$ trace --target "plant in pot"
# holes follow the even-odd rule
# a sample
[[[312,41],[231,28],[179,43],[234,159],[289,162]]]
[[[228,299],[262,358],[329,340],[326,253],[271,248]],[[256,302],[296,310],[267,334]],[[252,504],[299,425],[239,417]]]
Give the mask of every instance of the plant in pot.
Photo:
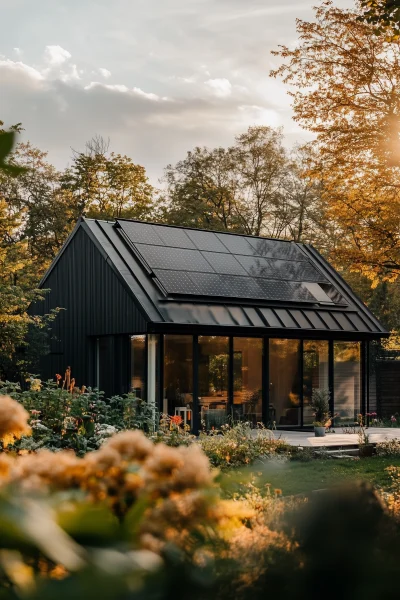
[[[366,425],[362,414],[359,414],[357,418],[359,426],[358,439],[359,437],[359,453],[360,457],[369,457],[373,455],[374,449],[373,444],[370,443],[369,437],[366,431]]]
[[[330,393],[328,389],[313,389],[311,398],[310,407],[314,415],[315,419],[313,423],[315,435],[317,437],[324,437],[326,433],[326,427],[331,423],[331,415],[329,410],[330,398]]]

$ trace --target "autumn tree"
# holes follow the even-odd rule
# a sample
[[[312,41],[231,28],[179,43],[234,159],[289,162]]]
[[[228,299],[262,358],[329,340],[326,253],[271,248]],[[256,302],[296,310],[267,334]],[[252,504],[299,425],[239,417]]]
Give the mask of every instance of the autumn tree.
[[[129,157],[109,151],[107,142],[100,137],[88,141],[85,152],[74,152],[72,165],[63,176],[62,190],[71,194],[78,215],[85,215],[92,218],[108,219],[125,218],[145,219],[150,217],[153,206],[153,190],[148,180],[144,167],[134,163]]]
[[[327,0],[315,9],[314,22],[297,21],[299,43],[295,48],[282,47],[274,54],[282,59],[282,65],[271,74],[281,76],[291,89],[295,120],[316,136],[310,145],[316,159],[310,167],[310,174],[323,182],[322,194],[327,217],[334,223],[337,241],[333,255],[338,265],[347,266],[364,274],[376,285],[382,280],[393,281],[400,273],[400,144],[399,140],[400,88],[400,45],[387,40],[386,34],[377,35],[372,24],[359,19],[361,12],[336,8],[331,0]]]
[[[385,33],[390,40],[397,41],[400,36],[400,0],[359,0],[359,4],[362,12],[358,20],[364,20],[373,25],[375,33],[379,35]]]
[[[26,372],[37,365],[39,354],[32,351],[34,347],[44,353],[47,351],[47,339],[48,325],[57,315],[57,310],[43,317],[35,317],[29,314],[28,310],[30,303],[39,300],[43,297],[44,292],[33,288],[26,288],[19,286],[21,275],[32,261],[29,255],[28,242],[21,233],[23,229],[24,208],[15,202],[1,194],[0,187],[0,378],[15,378]],[[28,171],[14,164],[9,154],[14,144],[15,130],[8,132],[0,131],[0,180],[10,182],[9,178],[23,177],[27,175]]]

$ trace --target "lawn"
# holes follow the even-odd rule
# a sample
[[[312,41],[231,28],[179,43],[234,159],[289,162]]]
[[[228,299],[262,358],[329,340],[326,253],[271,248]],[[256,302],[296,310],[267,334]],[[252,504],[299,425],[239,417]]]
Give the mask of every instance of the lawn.
[[[293,461],[265,463],[261,469],[262,473],[262,480],[271,484],[271,489],[278,488],[282,490],[283,495],[307,494],[315,490],[322,489],[348,481],[365,480],[377,487],[386,488],[390,485],[390,478],[385,471],[386,466],[400,466],[400,458],[380,457],[372,457],[361,459],[321,459],[304,462]]]

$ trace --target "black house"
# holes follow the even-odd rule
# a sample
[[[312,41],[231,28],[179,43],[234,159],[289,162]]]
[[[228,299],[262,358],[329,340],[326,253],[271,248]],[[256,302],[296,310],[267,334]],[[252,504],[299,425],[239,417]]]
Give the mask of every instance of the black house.
[[[36,313],[45,313],[54,307],[64,307],[54,324],[50,355],[44,361],[42,378],[53,378],[70,366],[77,385],[97,386],[109,395],[131,391],[158,406],[161,412],[180,416],[194,428],[219,426],[229,418],[269,424],[274,422],[278,428],[298,428],[310,426],[314,420],[309,405],[313,388],[330,388],[333,410],[342,424],[354,422],[358,413],[368,411],[368,341],[388,335],[386,331],[340,276],[313,247],[292,242],[124,220],[109,222],[82,218],[79,222],[39,285],[51,290],[45,301],[35,307]]]

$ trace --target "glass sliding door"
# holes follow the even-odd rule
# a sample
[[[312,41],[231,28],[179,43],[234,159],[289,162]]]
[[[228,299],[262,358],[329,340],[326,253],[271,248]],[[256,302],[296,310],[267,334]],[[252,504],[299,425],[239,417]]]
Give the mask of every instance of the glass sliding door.
[[[303,343],[303,425],[312,425],[315,418],[310,408],[310,403],[313,389],[329,389],[329,342],[324,340],[322,341],[313,341],[305,340]]]
[[[338,415],[335,420],[336,425],[345,425],[357,421],[357,416],[361,411],[361,346],[360,342],[334,342],[334,413]]]
[[[278,339],[269,339],[269,357],[270,391],[269,415],[270,421],[275,422],[277,427],[299,427],[301,423],[301,367],[300,340]]]
[[[229,338],[220,336],[199,336],[198,341],[198,355],[199,359],[198,370],[199,401],[200,417],[201,426],[207,430],[218,428],[227,422],[228,410],[228,379],[229,357]]]
[[[131,376],[130,378],[131,382],[130,386],[131,388],[131,392],[134,392],[138,398],[145,399],[146,373],[146,368],[147,364],[146,357],[146,335],[135,335],[131,337]]]
[[[164,335],[164,383],[162,412],[170,416],[180,416],[184,424],[192,425],[193,421],[192,410],[193,412],[193,337],[189,335]]]
[[[263,340],[260,338],[244,338],[236,337],[233,341],[233,398],[232,415],[234,421],[244,421],[249,422],[255,425],[262,420],[262,372]]]

